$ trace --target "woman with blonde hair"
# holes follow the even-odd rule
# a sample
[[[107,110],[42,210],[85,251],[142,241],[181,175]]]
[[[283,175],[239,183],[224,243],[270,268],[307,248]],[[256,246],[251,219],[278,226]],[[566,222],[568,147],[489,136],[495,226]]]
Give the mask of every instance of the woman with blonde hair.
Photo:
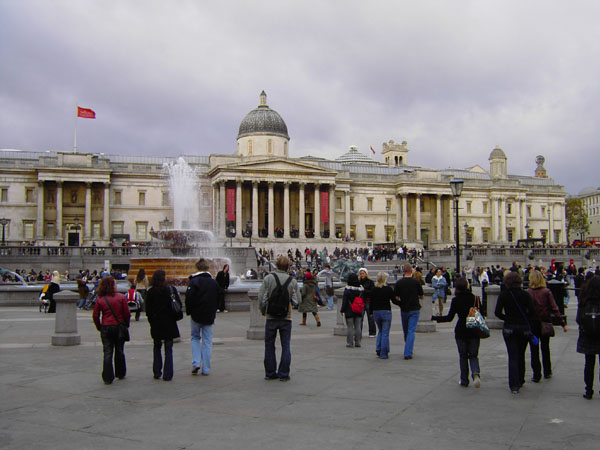
[[[50,284],[46,292],[45,297],[49,302],[49,307],[47,313],[56,313],[56,302],[53,297],[54,294],[60,291],[60,281],[61,277],[59,272],[55,270],[52,273]]]
[[[381,359],[388,359],[389,349],[390,351],[389,337],[392,319],[391,302],[395,301],[394,289],[386,284],[390,275],[386,272],[381,271],[377,273],[375,286],[370,292],[371,307],[373,312],[373,317],[378,330],[376,340],[376,350],[377,356]]]
[[[550,290],[546,286],[546,282],[541,272],[537,270],[533,270],[529,275],[529,287],[526,291],[533,297],[534,307],[539,321],[532,321],[532,327],[533,331],[536,336],[540,336],[540,341],[538,345],[530,344],[531,364],[533,375],[531,381],[538,383],[541,379],[543,365],[543,372],[544,378],[548,379],[552,377],[550,350],[550,337],[554,335],[554,331],[552,327],[552,314],[560,319],[564,332],[568,331],[567,326],[562,316]],[[541,346],[542,364],[540,364],[539,351]],[[544,329],[549,331],[544,333]]]

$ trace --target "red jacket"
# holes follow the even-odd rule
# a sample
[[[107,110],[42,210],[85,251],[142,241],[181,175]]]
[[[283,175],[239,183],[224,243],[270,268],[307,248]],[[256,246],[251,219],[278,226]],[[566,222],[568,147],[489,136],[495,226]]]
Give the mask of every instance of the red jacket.
[[[93,320],[97,329],[100,330],[102,325],[118,325],[119,322],[126,323],[129,327],[130,319],[130,312],[128,306],[126,297],[123,294],[117,293],[113,296],[107,297],[99,297],[96,302],[93,312]],[[106,303],[107,299],[118,317],[115,318]]]

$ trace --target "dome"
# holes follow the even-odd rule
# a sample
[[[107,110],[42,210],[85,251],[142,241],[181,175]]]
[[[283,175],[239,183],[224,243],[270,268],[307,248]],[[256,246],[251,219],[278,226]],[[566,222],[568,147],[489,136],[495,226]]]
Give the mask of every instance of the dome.
[[[493,151],[492,151],[490,155],[489,160],[496,159],[504,159],[506,160],[507,158],[503,150],[498,146],[497,145]]]
[[[239,126],[238,139],[244,137],[259,134],[277,135],[285,138],[289,140],[288,130],[286,124],[279,114],[270,108],[266,103],[266,95],[264,91],[260,94],[260,105],[255,109],[249,112],[242,121]]]
[[[359,152],[357,146],[351,146],[349,151],[336,159],[335,161],[339,162],[343,164],[359,163],[368,164],[376,164],[378,163],[368,156],[363,154]]]

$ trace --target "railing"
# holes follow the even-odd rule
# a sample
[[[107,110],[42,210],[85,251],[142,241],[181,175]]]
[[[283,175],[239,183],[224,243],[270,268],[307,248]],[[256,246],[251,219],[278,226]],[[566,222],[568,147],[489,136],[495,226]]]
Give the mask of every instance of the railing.
[[[578,257],[582,257],[589,259],[600,257],[600,248],[561,248],[549,247],[547,248],[471,248],[461,249],[461,254],[470,254],[476,257],[514,257],[533,256],[535,259],[547,257],[551,258]],[[430,259],[441,258],[455,255],[455,249],[442,249],[440,250],[427,250],[427,257]]]

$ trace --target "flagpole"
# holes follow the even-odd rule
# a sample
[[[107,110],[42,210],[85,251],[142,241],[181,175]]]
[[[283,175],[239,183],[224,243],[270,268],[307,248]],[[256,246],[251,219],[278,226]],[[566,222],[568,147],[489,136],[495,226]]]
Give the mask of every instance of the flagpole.
[[[78,107],[76,106],[75,122],[74,131],[74,145],[73,152],[76,153],[77,153],[77,123],[78,111]]]

